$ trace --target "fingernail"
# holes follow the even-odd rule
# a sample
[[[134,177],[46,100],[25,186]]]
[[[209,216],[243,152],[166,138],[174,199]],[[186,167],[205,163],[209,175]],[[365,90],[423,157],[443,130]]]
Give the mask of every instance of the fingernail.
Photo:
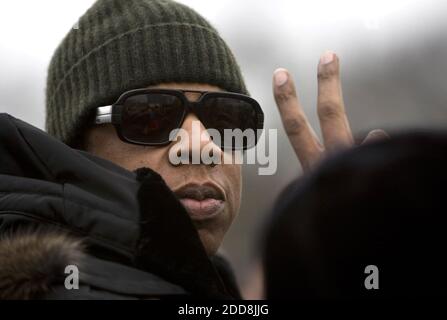
[[[320,64],[322,64],[322,65],[331,63],[334,59],[335,53],[332,51],[327,51],[321,56],[320,60]]]
[[[274,73],[275,85],[277,86],[281,86],[285,84],[288,80],[288,76],[287,72],[283,69],[277,69]]]

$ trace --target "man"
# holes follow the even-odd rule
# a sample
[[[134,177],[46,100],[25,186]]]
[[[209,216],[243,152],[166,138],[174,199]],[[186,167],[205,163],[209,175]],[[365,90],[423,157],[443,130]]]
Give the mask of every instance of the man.
[[[31,215],[26,211],[35,210],[32,225],[52,225],[70,234],[62,236],[56,231],[31,234],[10,232],[0,249],[0,256],[7,260],[10,270],[24,266],[26,270],[11,278],[7,268],[0,269],[0,289],[14,297],[153,297],[187,294],[218,298],[240,298],[228,265],[216,254],[225,234],[239,210],[241,189],[241,166],[237,164],[189,164],[173,165],[168,156],[172,147],[167,138],[168,131],[183,129],[191,134],[194,123],[199,123],[201,131],[208,129],[242,128],[258,129],[262,124],[262,113],[254,99],[250,98],[234,56],[220,35],[205,19],[186,6],[168,0],[98,0],[79,20],[79,28],[70,31],[55,52],[48,71],[47,94],[47,132],[67,145],[84,151],[75,151],[16,120],[3,117],[3,136],[2,142],[6,160],[2,162],[2,174],[8,176],[8,183],[26,184],[25,190],[37,179],[39,188],[61,201],[54,205],[53,198],[27,198],[24,204],[22,194],[1,198],[0,203],[10,219],[4,219],[2,231],[17,229]],[[343,105],[339,74],[339,60],[333,52],[326,52],[320,62],[318,108],[325,144],[318,141],[299,104],[292,79],[287,70],[279,69],[274,74],[274,93],[286,131],[304,169],[309,171],[326,153],[352,146],[353,140]],[[81,289],[68,291],[60,283],[60,269],[67,264],[80,265]],[[57,256],[56,264],[45,263],[43,280],[30,288],[22,284],[35,276],[37,261],[51,261]],[[197,147],[192,143],[184,146],[190,154],[210,144],[211,138],[204,135]],[[213,157],[224,158],[233,152],[220,144],[212,148]],[[37,258],[24,261],[10,252],[22,252],[22,256]],[[72,255],[59,255],[67,245]],[[374,131],[368,140],[384,134]],[[2,191],[8,194],[10,186],[4,185]],[[48,270],[59,276],[49,278]],[[110,277],[119,281],[110,286]],[[86,249],[76,243],[82,239]],[[14,208],[22,205],[29,206],[20,210]],[[148,279],[141,288],[142,279]]]

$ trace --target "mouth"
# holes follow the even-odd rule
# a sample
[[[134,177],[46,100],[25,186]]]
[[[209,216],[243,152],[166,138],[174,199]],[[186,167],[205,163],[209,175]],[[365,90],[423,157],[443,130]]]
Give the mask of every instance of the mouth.
[[[225,206],[225,200],[224,193],[218,187],[213,184],[205,184],[201,185],[195,184],[188,184],[183,186],[174,192],[177,197],[183,205],[193,220],[200,221],[211,219],[219,215],[223,210]]]

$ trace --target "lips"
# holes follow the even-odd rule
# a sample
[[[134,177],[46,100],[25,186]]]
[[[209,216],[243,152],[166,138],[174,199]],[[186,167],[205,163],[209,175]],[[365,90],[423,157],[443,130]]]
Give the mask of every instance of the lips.
[[[225,205],[225,198],[223,192],[216,186],[212,184],[199,185],[197,184],[188,184],[175,191],[174,192],[193,220],[205,220],[213,218],[221,213]]]

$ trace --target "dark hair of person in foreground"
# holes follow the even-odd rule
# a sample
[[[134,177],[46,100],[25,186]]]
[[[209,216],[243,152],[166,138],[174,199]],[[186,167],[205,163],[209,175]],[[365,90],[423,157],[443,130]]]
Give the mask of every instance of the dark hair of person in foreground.
[[[445,296],[446,240],[447,132],[416,132],[402,134],[391,139],[356,148],[327,160],[311,174],[293,183],[285,190],[277,203],[275,213],[270,219],[264,245],[263,257],[266,297],[272,299],[405,298],[438,297]],[[372,265],[377,267],[376,289],[366,289],[365,282],[371,285],[371,270],[364,269]]]

